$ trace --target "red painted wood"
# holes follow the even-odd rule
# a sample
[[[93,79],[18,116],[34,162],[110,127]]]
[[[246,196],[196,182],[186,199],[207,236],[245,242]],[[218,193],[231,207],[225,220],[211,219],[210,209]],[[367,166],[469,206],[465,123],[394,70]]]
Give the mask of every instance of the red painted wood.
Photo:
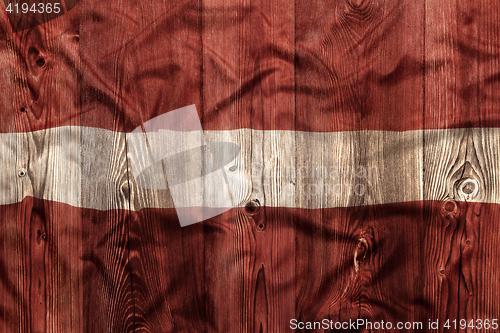
[[[446,318],[459,319],[466,315],[484,318],[497,316],[498,301],[494,296],[500,292],[500,285],[494,276],[499,254],[496,245],[498,238],[494,225],[500,210],[500,205],[456,202],[449,213],[446,202],[427,202],[316,210],[261,207],[255,214],[244,209],[231,211],[205,222],[183,228],[179,226],[173,209],[146,209],[137,214],[120,211],[99,212],[76,208],[58,203],[27,199],[21,204],[1,207],[2,220],[8,222],[14,211],[38,210],[35,214],[44,215],[37,206],[45,209],[45,218],[55,224],[64,224],[47,211],[57,212],[80,222],[50,233],[42,240],[49,251],[45,274],[36,270],[35,264],[23,266],[28,276],[46,276],[45,293],[53,295],[57,287],[57,312],[60,325],[69,320],[82,322],[84,331],[129,331],[133,329],[148,331],[196,331],[219,332],[239,329],[248,330],[273,327],[286,332],[291,318],[312,322],[326,318],[336,321],[363,318],[372,321],[426,321]],[[37,304],[30,304],[34,299],[18,273],[16,257],[4,255],[2,261],[4,268],[2,287],[3,328],[11,331],[20,326],[29,327],[21,315],[28,312],[34,320],[44,312]],[[77,274],[84,312],[76,313],[67,304],[76,306],[73,282],[54,272]],[[277,316],[272,323],[270,313],[282,310],[281,298],[296,294],[292,317]],[[84,245],[81,249],[76,241],[59,251],[56,260],[50,260],[52,250],[62,245],[59,239],[80,233]],[[293,231],[295,238],[292,247],[275,247],[276,237],[283,233],[282,229]],[[22,239],[23,226],[4,223],[3,245],[9,241],[8,233]],[[26,250],[21,242],[3,249],[20,254]],[[234,318],[235,322],[221,319],[221,315]],[[25,304],[24,312],[15,310],[21,304]],[[84,271],[74,271],[80,262]],[[294,275],[289,274],[289,263],[293,267]],[[265,229],[258,227],[265,220]]]

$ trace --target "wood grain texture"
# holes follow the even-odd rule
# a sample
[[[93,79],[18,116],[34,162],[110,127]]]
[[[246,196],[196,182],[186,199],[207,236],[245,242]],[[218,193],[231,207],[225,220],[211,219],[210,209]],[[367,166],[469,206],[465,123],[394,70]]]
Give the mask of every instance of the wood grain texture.
[[[475,130],[464,128],[452,138],[448,137],[440,138],[449,147],[439,151],[431,145],[426,145],[425,160],[430,161],[440,160],[438,169],[430,170],[426,193],[443,201],[441,223],[429,226],[429,234],[437,235],[438,243],[427,244],[435,255],[426,278],[428,287],[427,293],[431,304],[436,304],[432,313],[432,318],[467,319],[486,318],[499,310],[495,298],[486,296],[490,292],[496,293],[499,287],[496,280],[482,275],[497,261],[484,252],[497,237],[493,221],[487,213],[489,207],[476,203],[457,203],[453,200],[468,201],[476,196],[480,202],[497,192],[498,187],[491,173],[491,165],[498,163],[498,152],[496,140],[487,139],[490,129]],[[450,109],[456,110],[454,122],[468,128],[471,123],[485,123],[490,119],[498,117],[497,99],[491,94],[497,83],[498,68],[495,60],[498,56],[498,38],[490,33],[499,28],[495,22],[499,8],[486,1],[475,2],[463,1],[455,3],[439,1],[426,3],[426,44],[425,61],[432,65],[425,74],[425,103],[428,122],[443,121],[443,114]],[[467,194],[461,191],[464,183],[470,184],[479,192]],[[437,194],[438,184],[447,184],[447,189]],[[489,236],[481,232],[490,229]]]
[[[0,332],[291,332],[289,320],[313,321],[363,319],[390,323],[421,321],[425,332],[446,332],[428,329],[428,320],[465,319],[500,319],[499,242],[497,223],[500,212],[500,107],[498,103],[500,6],[492,0],[375,1],[371,0],[310,1],[246,0],[119,1],[103,2],[84,0],[70,12],[33,29],[16,32],[0,2],[0,286]],[[130,155],[133,129],[163,113],[191,104],[197,107],[207,141],[237,142],[242,151],[235,170],[246,175],[247,183],[234,195],[242,205],[208,220],[181,229],[169,189],[144,190],[135,181]],[[310,193],[329,182],[350,188],[345,194]],[[200,195],[206,199],[218,193],[213,187]],[[301,332],[336,331],[304,328]],[[480,333],[485,329],[462,330]]]

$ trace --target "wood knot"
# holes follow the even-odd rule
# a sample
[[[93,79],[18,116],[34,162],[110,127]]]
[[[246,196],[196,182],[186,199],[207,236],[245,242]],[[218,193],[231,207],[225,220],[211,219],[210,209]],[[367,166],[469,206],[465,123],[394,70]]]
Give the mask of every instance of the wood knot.
[[[471,200],[478,196],[479,190],[479,184],[477,180],[472,178],[463,178],[465,179],[461,179],[456,182],[455,187],[457,193],[457,197],[462,199],[465,200]]]
[[[357,245],[356,256],[357,260],[360,261],[364,260],[366,258],[367,248],[367,243],[365,239],[363,238],[361,239],[360,239]]]
[[[36,76],[40,74],[39,70],[44,69],[46,69],[47,65],[47,62],[46,57],[41,50],[34,46],[30,46],[28,50],[28,58],[32,74]]]
[[[46,63],[45,59],[43,57],[39,57],[35,62],[38,67],[44,67]]]
[[[266,227],[266,224],[263,222],[259,222],[259,223],[256,228],[258,232],[259,231],[264,231]]]
[[[364,1],[365,0],[348,0],[348,4],[355,9],[359,8],[363,5]]]
[[[127,198],[129,198],[130,193],[130,189],[128,183],[126,183],[121,186],[121,191],[123,195]]]
[[[255,199],[248,201],[247,204],[246,203],[245,208],[246,213],[250,215],[254,215],[259,212],[260,208],[260,203],[258,199]]]
[[[447,200],[442,204],[441,209],[441,214],[448,219],[452,217],[456,217],[459,213],[459,208],[458,203],[454,200]]]
[[[37,237],[42,240],[45,241],[47,238],[47,234],[43,231],[39,229],[37,232]]]
[[[368,241],[363,237],[361,237],[358,241],[354,256],[354,266],[357,273],[359,271],[360,263],[364,261],[366,259],[368,250]]]
[[[456,202],[449,200],[444,203],[444,209],[448,212],[452,212],[457,209],[457,207]]]
[[[348,7],[347,12],[348,16],[349,14],[351,15],[358,16],[358,19],[365,18],[369,17],[373,9],[371,4],[369,0],[347,0]]]

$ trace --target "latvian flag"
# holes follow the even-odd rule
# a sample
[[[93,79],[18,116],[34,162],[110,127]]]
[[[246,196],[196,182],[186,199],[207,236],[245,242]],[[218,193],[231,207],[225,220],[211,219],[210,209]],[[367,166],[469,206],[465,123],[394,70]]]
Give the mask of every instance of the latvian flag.
[[[0,11],[0,332],[152,333],[323,332],[496,332],[500,322],[500,4],[493,0],[111,0],[3,0]]]

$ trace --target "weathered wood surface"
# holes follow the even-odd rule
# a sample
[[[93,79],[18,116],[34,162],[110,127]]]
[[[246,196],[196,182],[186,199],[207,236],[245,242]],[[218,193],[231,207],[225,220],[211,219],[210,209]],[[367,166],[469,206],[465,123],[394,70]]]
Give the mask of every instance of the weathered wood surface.
[[[148,2],[118,1],[108,2],[82,1],[70,12],[35,29],[14,32],[1,5],[0,188],[0,332],[289,332],[291,318],[303,321],[366,319],[373,321],[419,321],[455,319],[500,319],[499,240],[497,221],[500,214],[500,109],[498,102],[500,5],[492,1],[281,1],[273,0]],[[192,226],[180,228],[169,191],[139,189],[131,172],[127,132],[159,114],[192,104],[197,106],[207,140],[236,142],[242,149],[242,163],[250,184],[239,196],[246,205]],[[311,195],[303,190],[329,180],[322,167],[339,168],[335,184],[363,184],[363,193]],[[375,174],[357,178],[360,167]],[[316,173],[303,175],[305,169]]]

